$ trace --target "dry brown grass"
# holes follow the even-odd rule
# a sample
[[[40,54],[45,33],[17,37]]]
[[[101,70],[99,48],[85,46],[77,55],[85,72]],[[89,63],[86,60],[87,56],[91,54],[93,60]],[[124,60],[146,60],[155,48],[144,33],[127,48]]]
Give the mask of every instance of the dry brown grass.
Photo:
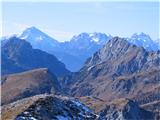
[[[40,98],[44,98],[46,96],[44,93],[43,95],[39,95],[23,99],[7,105],[2,106],[1,111],[2,111],[1,114],[2,120],[14,120],[16,116],[25,110],[36,101]]]
[[[80,100],[81,101],[87,106],[93,110],[97,113],[101,111],[101,110],[105,108],[107,102],[101,99],[96,97],[86,96],[85,97],[81,97],[79,98]]]
[[[4,80],[3,84],[1,85],[2,91],[2,104],[7,104],[15,101],[16,100],[26,97],[22,94],[28,91],[31,93],[36,94],[43,94],[40,92],[40,88],[46,86],[51,87],[56,79],[57,78],[50,77],[52,76],[48,73],[48,69],[44,68],[40,68],[42,69],[37,69],[25,72],[20,73],[7,76]],[[27,97],[29,97],[28,95]],[[2,79],[3,81],[3,78]]]

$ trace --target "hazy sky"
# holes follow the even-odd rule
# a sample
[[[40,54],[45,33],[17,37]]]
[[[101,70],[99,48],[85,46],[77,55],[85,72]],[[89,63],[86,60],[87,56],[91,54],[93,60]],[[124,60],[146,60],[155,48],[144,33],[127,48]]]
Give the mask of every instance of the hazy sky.
[[[117,35],[123,37],[130,37],[134,33],[138,32],[143,32],[149,34],[153,39],[157,39],[159,36],[159,6],[158,2],[77,2],[73,3],[73,2],[66,3],[60,2],[61,3],[55,2],[22,2],[24,3],[16,2],[3,2],[2,7],[2,28],[3,36],[8,35],[20,33],[27,27],[34,26],[45,32],[56,39],[62,41],[69,40],[73,35],[78,34],[82,32],[99,32],[108,33],[115,36]]]

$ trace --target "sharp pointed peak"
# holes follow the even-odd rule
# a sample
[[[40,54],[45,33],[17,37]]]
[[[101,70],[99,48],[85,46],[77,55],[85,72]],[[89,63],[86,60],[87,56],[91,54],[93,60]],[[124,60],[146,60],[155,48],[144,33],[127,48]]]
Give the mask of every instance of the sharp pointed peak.
[[[40,29],[34,26],[32,26],[27,28],[23,31],[27,30],[32,31],[42,31]]]

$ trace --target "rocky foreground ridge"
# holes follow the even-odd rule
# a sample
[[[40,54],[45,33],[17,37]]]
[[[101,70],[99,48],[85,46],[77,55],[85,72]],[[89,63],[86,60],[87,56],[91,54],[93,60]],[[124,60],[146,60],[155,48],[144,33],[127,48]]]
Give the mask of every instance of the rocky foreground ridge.
[[[63,96],[52,95],[48,95],[44,94],[43,95],[39,95],[28,98],[23,99],[13,103],[6,105],[2,107],[2,120],[118,120],[116,119],[123,120],[132,120],[130,119],[138,120],[142,119],[147,120],[154,119],[154,114],[139,107],[134,101],[127,99],[120,99],[107,104],[105,108],[98,113],[95,112],[88,107],[77,99]]]

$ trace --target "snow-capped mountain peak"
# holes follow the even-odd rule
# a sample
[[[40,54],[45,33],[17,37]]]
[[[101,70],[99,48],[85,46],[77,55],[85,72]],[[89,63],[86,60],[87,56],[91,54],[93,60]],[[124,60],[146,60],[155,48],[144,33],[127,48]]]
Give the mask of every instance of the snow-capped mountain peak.
[[[37,28],[35,27],[30,27],[26,29],[25,29],[19,37],[19,38],[24,39],[29,42],[30,42],[33,47],[34,48],[41,49],[46,51],[50,51],[53,47],[59,47],[59,45],[58,41],[54,39],[48,35]]]
[[[136,33],[131,36],[131,39],[136,39],[144,41],[148,42],[146,41],[152,41],[152,40],[149,35],[146,34],[142,32],[140,33]]]
[[[31,38],[37,41],[39,39],[40,40],[44,40],[46,39],[44,38],[49,39],[47,38],[52,39],[51,37],[44,33],[40,30],[35,27],[30,27],[28,28],[22,32],[23,33],[19,36],[22,40],[22,38],[25,39]]]
[[[85,42],[90,42],[88,43],[93,42],[97,44],[103,44],[109,39],[113,37],[110,35],[106,35],[105,33],[101,33],[95,32],[93,33],[82,33],[78,35],[72,36],[74,37],[70,40],[73,41],[79,42],[77,41],[82,42],[82,41]]]
[[[84,40],[82,41],[90,39],[89,38],[89,34],[87,33],[81,33],[77,35],[74,35],[71,40],[72,41],[76,41],[74,42],[79,41],[80,41]]]
[[[99,44],[103,44],[107,41],[105,40],[112,38],[112,36],[108,34],[107,36],[105,33],[101,33],[93,32],[95,33],[90,33],[89,35],[92,41],[97,42]]]
[[[149,35],[142,32],[140,33],[136,33],[134,34],[129,38],[128,39],[129,42],[138,46],[144,47],[146,49],[150,51],[151,50],[157,50],[158,48],[158,44],[154,41],[153,41]]]

